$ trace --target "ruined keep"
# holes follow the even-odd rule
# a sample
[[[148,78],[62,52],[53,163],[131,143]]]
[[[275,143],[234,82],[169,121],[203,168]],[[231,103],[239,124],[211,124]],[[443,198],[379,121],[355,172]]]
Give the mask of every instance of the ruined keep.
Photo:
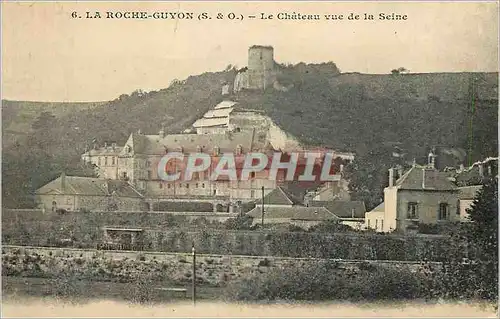
[[[234,84],[234,89],[236,92],[242,89],[265,89],[273,85],[276,80],[276,71],[274,57],[274,50],[272,46],[253,45],[248,50],[248,67],[237,73]]]

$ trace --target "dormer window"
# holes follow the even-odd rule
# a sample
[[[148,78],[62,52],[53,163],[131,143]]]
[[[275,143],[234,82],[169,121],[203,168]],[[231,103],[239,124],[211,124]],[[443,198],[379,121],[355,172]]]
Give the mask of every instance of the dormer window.
[[[220,148],[217,146],[215,146],[214,149],[214,153],[216,156],[220,155]]]
[[[131,151],[131,147],[128,145],[125,147],[126,153],[130,153]]]
[[[242,153],[242,146],[240,145],[238,145],[236,149],[236,153],[237,155],[241,155]]]

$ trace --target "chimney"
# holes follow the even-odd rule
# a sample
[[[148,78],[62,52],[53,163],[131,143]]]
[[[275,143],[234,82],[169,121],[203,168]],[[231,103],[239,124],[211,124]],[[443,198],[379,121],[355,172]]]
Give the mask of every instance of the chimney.
[[[61,180],[61,191],[64,193],[65,192],[66,180],[65,181],[66,177],[64,170],[61,174],[60,178]]]
[[[393,187],[394,185],[394,172],[393,168],[390,168],[389,171],[389,187]]]
[[[484,177],[484,165],[485,164],[482,163],[478,164],[479,172],[479,174],[481,178]]]
[[[342,164],[340,164],[340,168],[339,169],[340,173],[342,173],[344,168],[344,165]]]
[[[104,148],[107,148],[108,145],[106,141],[104,144]]]
[[[401,176],[403,175],[403,168],[402,167],[398,167],[398,179],[402,177]]]
[[[422,168],[422,188],[425,189],[425,177],[426,179],[425,172],[425,168]]]

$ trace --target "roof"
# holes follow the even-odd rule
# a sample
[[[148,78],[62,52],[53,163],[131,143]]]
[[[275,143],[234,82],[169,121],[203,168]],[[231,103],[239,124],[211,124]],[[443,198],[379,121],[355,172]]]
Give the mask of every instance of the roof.
[[[395,185],[398,189],[405,190],[439,190],[446,191],[455,190],[458,188],[448,179],[448,175],[433,168],[422,167],[414,166],[409,170],[400,178],[396,181]]]
[[[160,155],[165,154],[166,150],[170,152],[182,149],[184,153],[199,152],[199,146],[203,152],[212,153],[215,147],[218,146],[221,153],[230,152],[235,152],[239,144],[244,152],[252,151],[263,150],[267,146],[265,140],[253,139],[253,131],[241,131],[239,132],[230,132],[223,134],[172,134],[162,137],[158,135],[147,135],[132,133],[126,145],[130,145],[135,153],[153,155],[153,154]]]
[[[264,218],[281,219],[306,220],[314,221],[335,220],[339,218],[333,214],[326,209],[322,207],[309,207],[301,206],[285,207],[281,207],[265,206],[265,211]],[[256,218],[261,218],[261,206],[257,206],[246,214],[250,216]]]
[[[223,126],[227,126],[228,124],[228,118],[226,117],[213,117],[211,118],[204,118],[196,120],[193,124],[193,127],[197,128],[200,127],[204,127]]]
[[[258,48],[265,49],[273,49],[273,46],[267,45],[253,45],[248,49],[254,49]]]
[[[474,199],[478,191],[479,193],[480,189],[481,191],[482,185],[475,185],[473,186],[459,187],[459,199],[464,200],[470,200]]]
[[[210,110],[206,113],[204,114],[203,118],[207,118],[222,117],[227,118],[229,115],[233,110],[233,108],[221,108],[223,109],[218,109]]]
[[[61,176],[56,179],[48,183],[37,190],[36,194],[40,195],[58,193],[56,194],[75,195],[102,196],[115,195],[121,197],[126,197],[141,198],[142,196],[134,187],[125,181],[94,178],[73,176]],[[63,187],[62,178],[64,178],[64,190]]]
[[[366,212],[365,205],[363,201],[347,201],[335,200],[333,201],[311,201],[308,203],[310,207],[325,207],[329,211],[337,216],[341,218],[364,218]]]
[[[385,202],[383,202],[381,203],[369,212],[384,212],[385,210]]]
[[[301,200],[294,195],[288,190],[281,186],[278,186],[264,197],[264,205],[294,205],[301,204]],[[262,204],[262,198],[257,201],[258,204]]]
[[[222,101],[213,108],[216,110],[225,108],[229,108],[232,107],[237,104],[237,102],[229,101]]]
[[[89,155],[93,156],[100,155],[117,155],[122,151],[123,147],[124,146],[106,146],[108,147],[103,147],[95,149],[92,149],[85,153],[84,155],[88,154]]]

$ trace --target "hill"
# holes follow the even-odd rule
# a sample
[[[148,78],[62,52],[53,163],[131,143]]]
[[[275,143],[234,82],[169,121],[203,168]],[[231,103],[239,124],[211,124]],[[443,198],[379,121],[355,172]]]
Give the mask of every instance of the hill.
[[[92,109],[106,102],[94,102],[90,103],[82,102],[38,102],[22,101],[2,100],[2,122],[3,146],[7,147],[16,142],[22,142],[18,139],[21,139],[31,132],[31,127],[33,123],[42,113],[47,112],[57,117],[61,117],[71,113],[86,109]]]
[[[314,65],[302,63],[294,66],[284,66],[279,81],[294,87],[286,92],[269,89],[265,92],[243,91],[229,98],[239,101],[242,106],[264,110],[278,124],[305,143],[326,145],[337,149],[354,151],[360,154],[385,153],[380,151],[387,143],[400,145],[410,158],[425,156],[428,147],[435,145],[464,149],[475,159],[497,154],[497,135],[498,73],[393,74],[389,75],[340,74],[333,63]],[[144,133],[155,134],[163,124],[169,133],[179,132],[188,127],[199,117],[221,100],[221,83],[235,79],[235,69],[221,72],[207,73],[172,83],[168,88],[148,93],[137,91],[91,108],[83,106],[57,116],[36,119],[38,124],[27,136],[24,142],[4,148],[3,193],[4,205],[10,206],[29,205],[30,199],[20,196],[23,192],[30,192],[58,175],[63,168],[72,174],[85,171],[79,164],[79,156],[92,141],[124,143],[130,132],[141,129]]]

